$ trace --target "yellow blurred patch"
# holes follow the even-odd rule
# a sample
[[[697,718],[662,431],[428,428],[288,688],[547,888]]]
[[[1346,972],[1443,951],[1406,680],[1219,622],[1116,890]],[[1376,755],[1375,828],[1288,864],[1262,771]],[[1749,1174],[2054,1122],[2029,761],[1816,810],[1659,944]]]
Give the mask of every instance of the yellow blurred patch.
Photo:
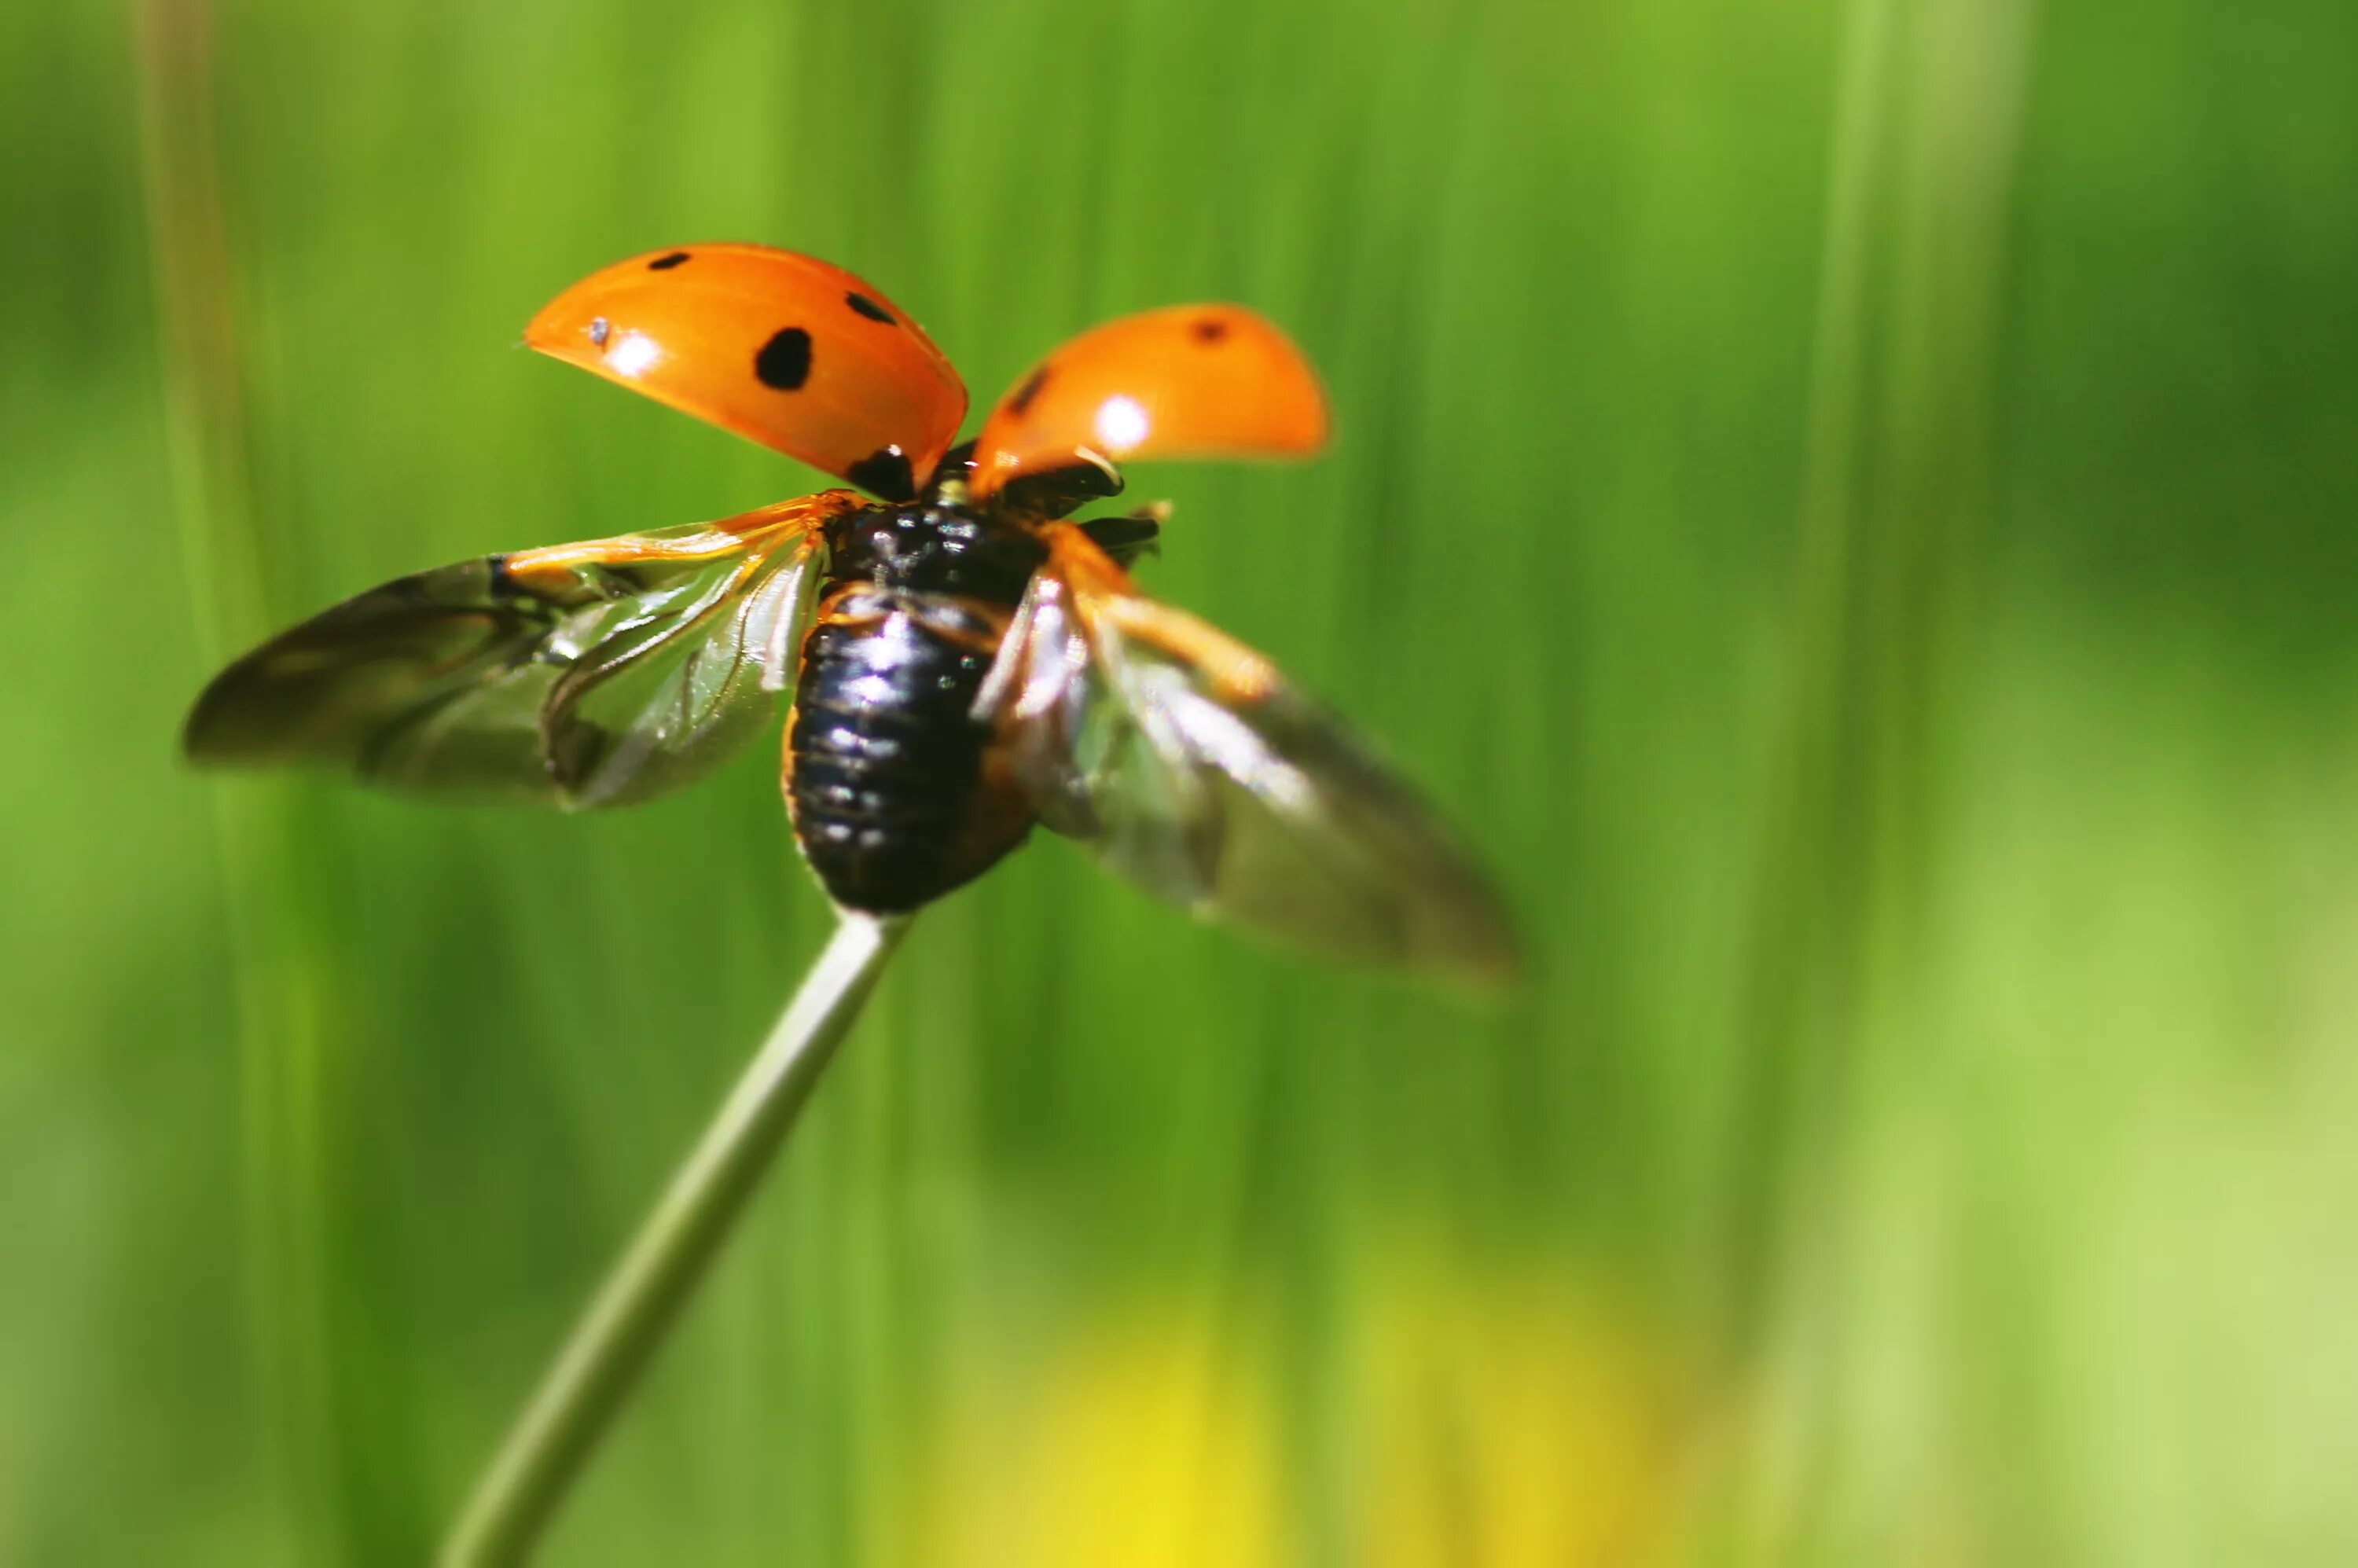
[[[1404,1279],[1378,1296],[1357,1351],[1366,1443],[1357,1561],[1374,1568],[1572,1568],[1654,1561],[1671,1530],[1680,1454],[1680,1391],[1668,1362],[1631,1317],[1572,1287],[1532,1279],[1444,1280],[1428,1275]]]
[[[1158,1310],[1092,1326],[1022,1384],[1006,1381],[961,1402],[920,1526],[923,1563],[941,1568],[1254,1568],[1280,1562],[1278,1480],[1267,1397],[1238,1353],[1204,1322],[1175,1311]]]
[[[1191,1314],[1183,1303],[1132,1303],[1044,1346],[1036,1359],[1001,1349],[986,1375],[955,1395],[940,1442],[919,1478],[914,1535],[928,1568],[1241,1568],[1316,1559],[1382,1568],[1583,1568],[1650,1562],[1661,1557],[1677,1513],[1685,1386],[1638,1315],[1606,1305],[1606,1298],[1533,1275],[1478,1275],[1420,1266],[1386,1275],[1303,1371],[1336,1402],[1289,1412],[1282,1390],[1302,1386],[1272,1355],[1268,1323],[1248,1312]]]

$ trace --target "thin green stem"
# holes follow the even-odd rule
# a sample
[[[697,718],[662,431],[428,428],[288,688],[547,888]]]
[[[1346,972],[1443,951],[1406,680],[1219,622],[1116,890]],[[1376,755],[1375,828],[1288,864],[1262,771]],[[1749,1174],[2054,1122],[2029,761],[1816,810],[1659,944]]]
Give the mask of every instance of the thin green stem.
[[[442,1552],[443,1568],[482,1568],[523,1563],[726,1238],[905,930],[907,917],[883,919],[847,913],[784,1014],[602,1285],[481,1477]]]

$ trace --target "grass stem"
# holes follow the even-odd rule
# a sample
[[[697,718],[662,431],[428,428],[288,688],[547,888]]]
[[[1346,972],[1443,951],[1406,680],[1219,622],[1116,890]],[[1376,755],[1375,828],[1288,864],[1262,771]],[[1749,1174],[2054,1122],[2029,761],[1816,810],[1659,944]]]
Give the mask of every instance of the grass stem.
[[[442,1551],[443,1568],[483,1568],[523,1563],[731,1229],[905,930],[906,917],[882,919],[848,912],[786,1011],[605,1281],[481,1478]]]

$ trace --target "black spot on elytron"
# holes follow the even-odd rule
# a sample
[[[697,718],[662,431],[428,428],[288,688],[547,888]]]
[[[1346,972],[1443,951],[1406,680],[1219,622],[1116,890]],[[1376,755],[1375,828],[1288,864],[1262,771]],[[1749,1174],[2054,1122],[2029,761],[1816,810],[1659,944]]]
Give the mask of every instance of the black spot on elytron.
[[[806,384],[811,369],[812,349],[810,334],[801,328],[785,328],[774,333],[755,355],[754,369],[758,379],[766,385],[784,391],[798,390]]]
[[[860,293],[853,291],[846,295],[847,304],[857,313],[870,319],[892,325],[895,320],[890,311],[874,300]]]
[[[676,251],[649,262],[649,270],[662,271],[672,269],[690,260],[690,252]]]
[[[1204,318],[1195,321],[1193,329],[1194,335],[1198,341],[1207,344],[1217,343],[1227,336],[1228,330],[1228,323],[1216,318]]]
[[[1007,406],[1009,412],[1020,417],[1024,415],[1049,378],[1049,367],[1044,365],[1033,372],[1008,400]]]
[[[507,564],[508,557],[505,553],[488,555],[484,562],[489,573],[488,593],[495,600],[505,598],[514,591],[515,584]]]
[[[916,488],[911,460],[898,445],[888,445],[850,465],[845,471],[845,477],[870,492],[890,502],[904,502],[915,499]]]
[[[594,347],[603,348],[611,334],[611,326],[607,319],[600,317],[593,319],[588,329],[588,334]]]

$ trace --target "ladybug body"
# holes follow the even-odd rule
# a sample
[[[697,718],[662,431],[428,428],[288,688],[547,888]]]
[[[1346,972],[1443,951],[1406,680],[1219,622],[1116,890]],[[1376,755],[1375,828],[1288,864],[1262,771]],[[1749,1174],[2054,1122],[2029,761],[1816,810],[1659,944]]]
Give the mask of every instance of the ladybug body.
[[[558,296],[525,329],[530,346],[817,467],[849,484],[703,523],[483,557],[397,579],[323,611],[236,659],[200,694],[185,729],[188,754],[210,766],[328,766],[392,788],[602,808],[659,797],[706,775],[763,728],[790,691],[782,783],[799,847],[835,903],[888,916],[914,910],[987,871],[1043,823],[1159,897],[1336,954],[1495,981],[1513,968],[1513,943],[1492,893],[1414,794],[1255,651],[1141,590],[1126,568],[1161,531],[1163,508],[1070,522],[1069,514],[1123,488],[1117,462],[1162,457],[1306,456],[1326,438],[1325,396],[1306,360],[1272,323],[1238,305],[1204,304],[1143,311],[1078,334],[1018,380],[960,446],[968,397],[956,369],[913,318],[860,277],[816,258],[753,244],[702,244],[646,253],[600,270]]]
[[[813,870],[838,903],[878,913],[911,910],[980,873],[1023,839],[1034,815],[1004,770],[990,766],[994,734],[973,719],[974,703],[1011,620],[1045,552],[1032,531],[1001,521],[991,510],[942,501],[850,513],[829,527],[829,565],[805,643],[786,745],[785,791],[797,837]]]
[[[985,502],[973,500],[974,443],[949,452],[918,502],[865,508],[839,516],[826,528],[827,567],[803,645],[794,708],[786,727],[785,794],[802,850],[838,903],[876,913],[905,913],[973,879],[1022,842],[1037,817],[997,731],[977,721],[978,702],[1008,627],[1048,555],[1038,529],[1080,503],[1118,492],[1120,479],[1087,463],[1026,476]],[[1151,510],[1078,525],[1113,561],[1128,563],[1159,535],[1159,514]]]

